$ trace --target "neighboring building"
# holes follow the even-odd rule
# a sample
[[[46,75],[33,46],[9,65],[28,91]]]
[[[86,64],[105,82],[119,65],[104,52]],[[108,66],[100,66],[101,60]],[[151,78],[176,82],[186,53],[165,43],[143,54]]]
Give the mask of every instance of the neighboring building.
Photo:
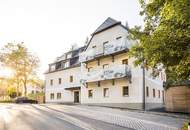
[[[29,85],[26,87],[26,91],[27,95],[30,94],[34,94],[42,92],[44,90],[42,88],[38,86]]]
[[[69,62],[72,56],[63,60],[62,61],[62,56],[56,63],[50,64],[49,71],[46,75],[46,102],[60,102],[64,103],[69,102],[76,102],[78,96],[79,102],[83,104],[119,107],[140,109],[142,108],[143,100],[143,72],[140,66],[136,67],[135,68],[133,64],[134,58],[129,58],[128,53],[129,50],[134,43],[127,38],[128,34],[128,29],[119,22],[111,18],[109,18],[99,26],[92,35],[92,36],[88,44],[85,48],[79,49],[80,56],[75,59],[77,66],[69,67]],[[150,70],[146,70],[145,74],[146,106],[147,108],[154,107],[158,107],[163,104],[164,93],[163,88],[163,82],[165,79],[165,74],[162,72],[160,77],[154,78],[150,75]],[[73,76],[73,83],[70,83],[71,77],[69,76]],[[62,93],[60,99],[58,99],[58,93]],[[64,61],[68,61],[66,69],[64,67],[66,62]],[[59,86],[59,79],[63,80]]]
[[[79,53],[81,53],[84,49],[86,47],[80,47],[82,48],[75,49],[66,53],[60,57],[57,58],[55,62],[49,65],[49,69],[47,73],[45,75],[46,83],[45,92],[46,102],[54,102],[67,103],[80,102],[80,72]]]

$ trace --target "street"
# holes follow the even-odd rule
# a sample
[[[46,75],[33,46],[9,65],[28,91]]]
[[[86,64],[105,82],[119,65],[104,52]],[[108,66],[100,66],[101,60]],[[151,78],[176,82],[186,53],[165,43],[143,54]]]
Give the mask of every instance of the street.
[[[64,113],[64,111],[57,111],[41,105],[21,104],[0,104],[0,130],[130,130],[127,128],[121,127],[107,123],[97,120],[77,115],[71,112],[69,114],[68,112]]]

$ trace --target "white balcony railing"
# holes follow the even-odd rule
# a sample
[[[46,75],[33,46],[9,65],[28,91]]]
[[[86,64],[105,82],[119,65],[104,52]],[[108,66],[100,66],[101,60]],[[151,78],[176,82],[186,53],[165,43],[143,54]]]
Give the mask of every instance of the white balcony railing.
[[[122,51],[128,49],[126,48],[130,48],[130,43],[126,38],[123,38],[116,40],[108,42],[109,43],[104,44],[102,53],[101,50],[98,48],[93,48],[80,54],[79,59],[80,62],[83,62],[91,60],[100,55],[107,55]]]
[[[100,69],[95,71],[89,72],[83,74],[81,79],[81,83],[92,82],[100,81],[104,80],[115,79],[125,77],[129,77],[131,76],[131,72],[129,66],[127,65],[115,65],[108,68],[102,69]]]

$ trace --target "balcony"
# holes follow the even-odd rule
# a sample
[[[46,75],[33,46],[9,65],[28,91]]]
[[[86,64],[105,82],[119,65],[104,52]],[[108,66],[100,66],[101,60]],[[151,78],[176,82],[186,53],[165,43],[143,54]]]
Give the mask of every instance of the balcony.
[[[89,72],[83,74],[81,80],[80,79],[81,83],[83,83],[94,82],[106,80],[115,79],[119,78],[128,77],[128,79],[131,75],[131,72],[129,66],[127,65],[116,65],[109,67],[110,68],[100,69],[95,71]]]
[[[102,49],[97,48],[93,48],[88,51],[86,51],[80,54],[79,59],[80,62],[84,62],[93,60],[94,59],[99,57],[113,54],[127,50],[129,47],[130,49],[130,44],[128,40],[123,38],[123,39],[121,38],[120,40],[116,40],[109,42],[105,44],[104,45],[102,51],[100,50]]]

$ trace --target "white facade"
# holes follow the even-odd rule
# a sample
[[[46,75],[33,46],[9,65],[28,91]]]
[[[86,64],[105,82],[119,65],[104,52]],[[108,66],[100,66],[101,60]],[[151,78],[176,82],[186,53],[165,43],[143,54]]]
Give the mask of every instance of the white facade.
[[[134,59],[128,57],[128,51],[133,44],[134,43],[127,38],[128,34],[127,30],[121,23],[109,18],[96,30],[89,43],[84,51],[80,53],[79,60],[82,66],[67,69],[59,71],[46,74],[46,102],[62,102],[60,103],[74,102],[75,96],[74,91],[79,91],[79,101],[81,104],[100,105],[104,106],[121,107],[134,108],[141,109],[143,102],[143,71],[140,66],[136,67],[133,64]],[[150,70],[145,70],[145,101],[147,105],[147,108],[152,107],[156,107],[160,106],[163,102],[164,97],[163,82],[165,79],[165,74],[163,73],[158,78],[153,78],[150,73]],[[69,77],[73,74],[73,83],[69,83]],[[62,93],[61,99],[56,99],[57,93]],[[62,78],[62,84],[58,83],[59,78]],[[54,93],[54,99],[51,99],[51,94]],[[53,80],[53,85],[50,84],[51,80]],[[66,90],[65,88],[71,88],[70,90]],[[76,90],[74,89],[80,87]]]
[[[26,87],[26,91],[27,95],[30,94],[35,94],[43,91],[42,88],[41,88],[37,86],[34,86],[30,85]]]
[[[73,67],[75,68],[68,69],[62,70],[64,71],[59,71],[51,73],[49,73],[45,75],[46,83],[45,93],[46,97],[46,102],[52,102],[69,103],[74,102],[74,95],[73,91],[79,91],[77,90],[66,90],[66,88],[79,87],[80,87],[80,67]],[[61,93],[61,98],[57,98],[57,94],[60,93]],[[70,80],[71,75],[73,77],[73,81],[71,83]],[[54,98],[52,100],[50,94],[54,94]],[[59,79],[61,79],[61,83],[59,83]],[[52,86],[51,84],[51,79],[53,82]]]

